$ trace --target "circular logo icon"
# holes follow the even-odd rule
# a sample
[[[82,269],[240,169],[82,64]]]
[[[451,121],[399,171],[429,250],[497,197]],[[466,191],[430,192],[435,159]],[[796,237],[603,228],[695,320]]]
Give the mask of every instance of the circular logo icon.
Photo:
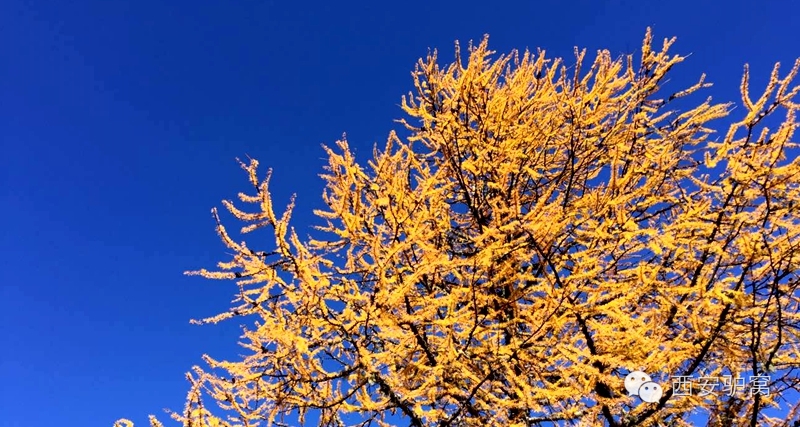
[[[645,373],[641,371],[633,371],[626,376],[624,383],[626,389],[630,395],[634,396],[638,395],[639,390],[643,383],[651,382],[650,376]]]
[[[660,385],[651,381],[649,381],[642,384],[638,390],[638,394],[642,401],[649,403],[654,403],[658,401],[663,396],[663,391]]]

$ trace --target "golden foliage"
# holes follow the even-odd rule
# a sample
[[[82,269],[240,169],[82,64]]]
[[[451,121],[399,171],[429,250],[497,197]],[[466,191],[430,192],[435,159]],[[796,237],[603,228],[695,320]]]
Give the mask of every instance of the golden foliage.
[[[468,60],[443,67],[433,51],[413,73],[416,92],[403,99],[407,140],[393,133],[365,168],[358,164],[344,139],[326,150],[329,160],[323,197],[328,208],[317,212],[325,237],[303,241],[289,225],[292,204],[282,216],[275,215],[267,179],[260,180],[255,159],[242,164],[256,195],[239,194],[240,201],[257,206],[251,214],[225,201],[226,210],[244,223],[243,234],[267,226],[276,240],[271,252],[235,242],[214,211],[219,235],[234,257],[215,271],[189,272],[212,279],[236,279],[240,290],[238,304],[228,312],[202,321],[215,322],[235,316],[253,316],[259,320],[243,334],[244,359],[224,362],[207,357],[208,372],[197,368],[186,411],[177,418],[189,426],[291,425],[303,420],[316,425],[509,426],[542,425],[560,420],[579,425],[688,425],[689,414],[706,411],[718,425],[783,425],[762,412],[778,404],[785,389],[797,388],[798,316],[799,214],[794,201],[800,200],[800,160],[792,155],[799,86],[792,86],[800,61],[782,78],[776,65],[764,94],[753,100],[746,68],[741,87],[744,118],[732,124],[722,139],[711,140],[713,120],[727,117],[731,106],[706,100],[682,112],[672,111],[677,100],[708,86],[704,81],[666,97],[658,94],[668,72],[684,58],[667,53],[674,40],[655,48],[648,30],[639,61],[600,50],[590,65],[579,50],[571,68],[538,52],[493,57],[486,40],[469,48]],[[741,374],[757,370],[771,374],[770,396],[677,396],[665,376]],[[657,404],[640,403],[627,395],[621,382],[625,372],[638,369],[662,375],[665,394]],[[200,395],[211,397],[229,418],[214,418],[201,402]],[[773,131],[764,124],[781,111],[786,114]]]

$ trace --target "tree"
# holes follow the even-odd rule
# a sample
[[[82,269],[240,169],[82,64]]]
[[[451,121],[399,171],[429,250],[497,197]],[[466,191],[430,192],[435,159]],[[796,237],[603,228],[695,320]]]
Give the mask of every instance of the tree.
[[[241,164],[256,194],[239,194],[240,202],[255,205],[255,211],[244,210],[225,200],[224,207],[243,224],[242,234],[266,227],[275,238],[274,247],[235,241],[214,210],[218,233],[233,256],[215,271],[199,270],[188,274],[236,281],[240,297],[230,311],[200,322],[213,323],[241,315],[258,319],[243,335],[244,358],[221,362],[206,355],[207,371],[195,367],[186,411],[174,417],[189,426],[290,425],[304,421],[314,425],[507,426],[543,425],[684,426],[697,411],[709,425],[799,425],[800,409],[787,407],[798,388],[800,224],[800,159],[791,157],[800,86],[790,87],[800,61],[782,78],[777,63],[762,96],[750,97],[747,67],[741,85],[743,115],[720,137],[712,138],[711,122],[728,116],[732,105],[702,101],[679,113],[672,110],[684,97],[710,85],[703,80],[683,91],[663,96],[660,89],[671,69],[685,58],[667,53],[674,38],[655,51],[649,29],[638,60],[631,55],[616,59],[602,50],[587,69],[584,51],[577,51],[574,68],[546,59],[544,51],[493,57],[486,40],[469,49],[466,65],[456,44],[456,63],[442,68],[435,51],[419,62],[414,75],[415,93],[403,98],[407,139],[391,133],[383,151],[376,150],[367,167],[359,165],[344,139],[328,152],[319,236],[303,240],[289,224],[293,204],[280,216],[275,213],[267,178],[260,179],[255,159]],[[767,374],[769,394],[723,394],[681,396],[669,377],[739,377]],[[626,373],[641,369],[663,386],[663,396],[652,404],[628,395],[623,384]],[[202,397],[215,401],[224,417],[213,416]],[[764,411],[781,406],[785,419],[769,418]]]

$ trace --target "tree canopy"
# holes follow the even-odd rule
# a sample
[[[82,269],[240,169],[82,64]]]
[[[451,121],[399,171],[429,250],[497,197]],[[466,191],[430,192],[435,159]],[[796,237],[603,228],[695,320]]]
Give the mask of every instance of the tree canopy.
[[[213,210],[217,230],[231,256],[214,271],[198,270],[187,274],[236,281],[239,298],[229,311],[199,322],[213,323],[241,316],[252,320],[242,333],[243,358],[224,361],[205,356],[206,368],[194,368],[186,410],[172,415],[187,426],[319,425],[498,426],[564,425],[683,426],[699,415],[709,425],[788,425],[800,417],[791,394],[798,391],[800,223],[800,160],[794,156],[798,86],[792,86],[800,61],[784,75],[776,64],[764,93],[751,96],[747,67],[742,78],[740,107],[690,97],[710,85],[701,77],[695,85],[670,94],[660,89],[682,57],[668,52],[675,39],[654,46],[649,29],[639,53],[616,58],[601,50],[591,62],[576,48],[574,65],[546,57],[544,50],[495,56],[486,39],[468,49],[466,62],[456,44],[456,62],[442,66],[435,50],[419,62],[413,74],[414,92],[403,98],[405,138],[393,133],[367,164],[358,164],[345,138],[326,150],[328,156],[319,231],[306,238],[289,225],[293,204],[276,214],[267,175],[260,175],[256,159],[241,163],[253,191],[237,195],[241,203],[222,202],[246,233],[267,228],[275,242],[239,241]],[[769,376],[769,394],[740,394],[680,395],[670,377],[742,377],[759,374]],[[652,403],[626,393],[624,378],[631,371],[644,371],[663,387],[663,395]],[[719,131],[713,123],[732,123]]]

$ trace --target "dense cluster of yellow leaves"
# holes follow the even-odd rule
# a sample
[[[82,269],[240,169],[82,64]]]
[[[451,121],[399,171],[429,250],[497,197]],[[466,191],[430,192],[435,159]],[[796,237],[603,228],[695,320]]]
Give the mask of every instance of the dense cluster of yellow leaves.
[[[203,321],[214,322],[240,315],[258,319],[243,335],[244,357],[234,362],[206,358],[209,370],[195,369],[186,411],[174,416],[188,426],[320,425],[503,426],[549,425],[688,425],[691,413],[709,413],[709,425],[780,425],[785,421],[767,417],[763,409],[779,406],[789,411],[781,397],[798,388],[798,363],[800,232],[800,160],[793,158],[797,86],[792,86],[800,61],[782,78],[776,65],[763,96],[751,99],[746,69],[741,88],[744,117],[716,138],[709,122],[728,116],[730,105],[706,101],[680,112],[670,110],[679,99],[707,86],[702,77],[696,85],[668,96],[658,92],[669,71],[684,58],[668,53],[672,39],[655,48],[648,30],[639,60],[629,56],[616,59],[602,50],[588,67],[584,51],[576,51],[576,65],[568,67],[540,52],[493,57],[485,41],[469,48],[468,61],[440,67],[435,51],[419,64],[413,75],[417,92],[403,99],[408,139],[391,134],[383,151],[376,150],[367,167],[358,165],[345,140],[329,150],[324,200],[329,208],[318,213],[322,238],[302,240],[289,225],[291,208],[276,216],[266,179],[259,178],[255,159],[242,164],[256,193],[238,195],[241,201],[258,207],[251,214],[226,201],[223,205],[244,224],[243,233],[266,227],[274,232],[274,247],[266,250],[233,240],[214,210],[218,232],[233,257],[216,271],[191,272],[212,279],[236,279],[241,294],[230,312]],[[676,396],[666,377],[738,374],[760,371],[771,375],[770,396]],[[636,368],[659,376],[666,392],[657,403],[642,403],[625,393],[622,377]],[[217,403],[224,418],[213,416],[200,397]],[[767,129],[768,118],[784,112],[774,129]]]

